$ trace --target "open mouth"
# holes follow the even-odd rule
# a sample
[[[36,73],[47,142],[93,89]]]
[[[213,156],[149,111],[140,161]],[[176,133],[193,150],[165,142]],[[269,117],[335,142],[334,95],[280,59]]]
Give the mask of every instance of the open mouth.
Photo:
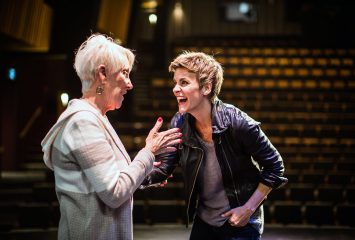
[[[177,99],[178,103],[178,104],[182,104],[187,102],[187,98],[179,98]]]

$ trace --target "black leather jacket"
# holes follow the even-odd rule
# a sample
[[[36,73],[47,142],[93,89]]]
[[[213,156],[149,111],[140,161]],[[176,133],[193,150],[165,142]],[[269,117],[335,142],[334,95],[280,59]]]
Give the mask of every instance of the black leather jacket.
[[[255,121],[245,113],[230,104],[226,104],[219,100],[214,102],[212,110],[212,124],[213,138],[216,153],[222,174],[224,186],[231,208],[241,206],[246,203],[256,189],[260,182],[274,189],[279,187],[287,183],[287,179],[283,177],[284,169],[283,161],[279,153],[264,134],[260,128],[260,123]],[[195,118],[189,114],[181,114],[177,113],[173,118],[171,122],[171,127],[180,127],[183,134],[183,141],[178,147],[178,151],[174,153],[158,157],[157,161],[162,161],[161,165],[153,170],[143,183],[143,185],[148,185],[160,182],[168,177],[173,171],[177,165],[181,165],[184,179],[185,193],[185,198],[187,210],[187,225],[190,218],[195,212],[197,205],[197,196],[196,181],[200,166],[204,156],[204,152],[196,136],[194,125]],[[259,223],[255,226],[260,233],[263,228],[262,209],[258,208],[252,216],[251,221]]]

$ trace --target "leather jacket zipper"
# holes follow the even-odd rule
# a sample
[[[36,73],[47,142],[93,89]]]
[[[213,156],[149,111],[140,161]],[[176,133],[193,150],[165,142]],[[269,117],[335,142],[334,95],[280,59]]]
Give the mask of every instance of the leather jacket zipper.
[[[197,169],[197,170],[193,183],[192,188],[190,192],[187,206],[187,224],[189,224],[189,211],[190,205],[192,194],[193,193],[196,181],[202,161],[204,154],[203,150],[200,148],[196,147],[192,147],[192,148],[199,149],[202,153],[200,160],[199,158],[199,163]]]

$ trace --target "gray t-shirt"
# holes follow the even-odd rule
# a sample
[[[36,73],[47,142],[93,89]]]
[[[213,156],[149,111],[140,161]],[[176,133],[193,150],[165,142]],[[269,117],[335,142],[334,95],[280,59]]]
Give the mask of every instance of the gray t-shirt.
[[[228,220],[220,215],[224,213],[230,209],[229,202],[225,191],[223,186],[221,169],[220,168],[215,151],[214,143],[204,142],[198,135],[198,138],[202,145],[205,151],[204,158],[202,161],[200,169],[198,176],[199,198],[199,205],[197,211],[198,216],[205,222],[213,226],[221,226]]]

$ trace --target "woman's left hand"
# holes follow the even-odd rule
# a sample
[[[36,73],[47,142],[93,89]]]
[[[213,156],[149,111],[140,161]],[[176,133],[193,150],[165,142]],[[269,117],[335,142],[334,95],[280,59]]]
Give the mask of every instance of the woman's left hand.
[[[245,206],[241,206],[230,210],[223,214],[222,213],[222,217],[224,217],[229,218],[228,222],[229,222],[231,226],[236,227],[242,227],[246,225],[249,221],[250,218],[253,213],[253,211],[249,209],[248,210]]]

